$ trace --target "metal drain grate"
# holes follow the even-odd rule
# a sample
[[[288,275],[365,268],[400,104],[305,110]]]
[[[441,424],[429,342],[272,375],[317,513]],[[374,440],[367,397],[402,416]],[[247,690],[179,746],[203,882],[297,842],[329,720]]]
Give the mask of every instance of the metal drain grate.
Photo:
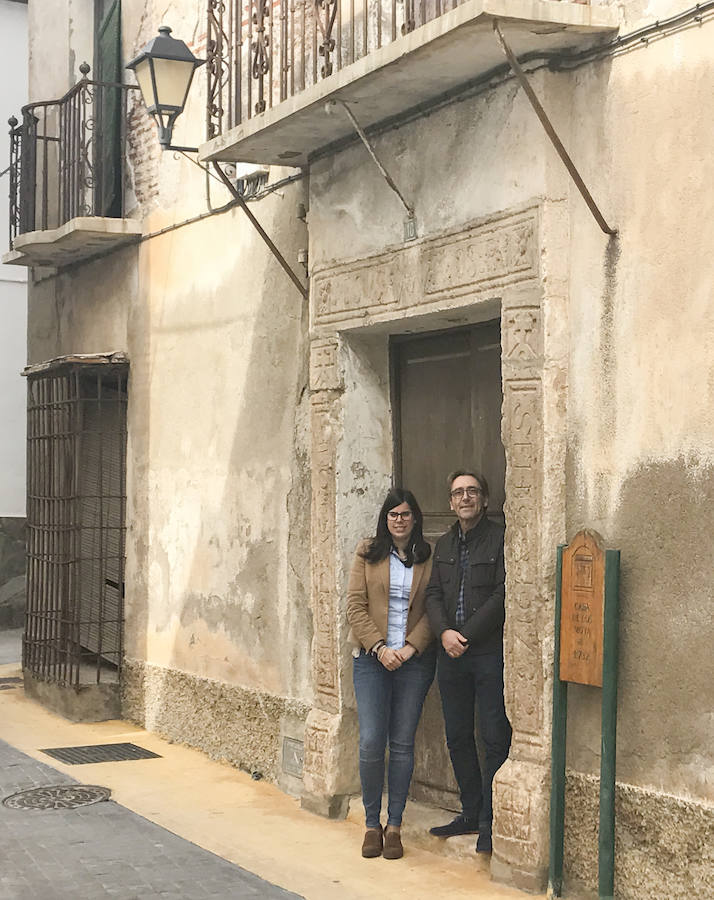
[[[23,679],[20,677],[2,677],[0,680],[0,685],[14,685],[23,683]]]
[[[108,800],[111,795],[110,789],[97,786],[72,784],[47,786],[21,791],[6,798],[2,801],[4,806],[13,809],[32,810],[71,809]]]
[[[72,765],[154,758],[160,758],[160,755],[130,743],[115,743],[113,744],[106,744],[61,748],[41,749],[42,752],[64,763]]]

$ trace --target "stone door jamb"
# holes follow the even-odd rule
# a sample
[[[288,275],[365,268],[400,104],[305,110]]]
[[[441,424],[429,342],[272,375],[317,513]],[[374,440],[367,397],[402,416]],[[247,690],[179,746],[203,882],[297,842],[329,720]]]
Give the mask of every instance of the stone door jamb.
[[[505,654],[506,703],[514,734],[510,758],[498,774],[495,789],[493,875],[528,889],[541,889],[547,868],[550,736],[550,706],[554,549],[564,534],[564,484],[567,341],[567,222],[564,204],[538,202],[360,260],[354,260],[315,271],[311,287],[311,349],[310,372],[312,445],[312,598],[314,618],[313,669],[315,699],[306,727],[303,805],[329,815],[344,815],[347,795],[356,789],[356,720],[346,698],[347,648],[340,646],[344,614],[343,586],[338,581],[342,549],[337,535],[336,494],[349,489],[347,474],[337,472],[338,447],[342,439],[345,384],[339,332],[386,324],[385,332],[404,329],[403,320],[421,316],[431,330],[460,320],[472,321],[494,315],[494,298],[501,301],[503,401],[502,436],[506,452],[506,619]]]

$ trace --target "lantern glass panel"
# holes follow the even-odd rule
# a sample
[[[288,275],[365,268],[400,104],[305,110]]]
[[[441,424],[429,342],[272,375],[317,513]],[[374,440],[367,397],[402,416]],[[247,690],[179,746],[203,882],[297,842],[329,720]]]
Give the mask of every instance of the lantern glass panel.
[[[147,57],[136,65],[134,71],[144,102],[145,106],[149,109],[153,110],[156,105],[156,99],[154,96],[151,72],[151,66],[150,61]]]
[[[194,68],[193,62],[161,59],[154,59],[154,68],[156,87],[156,97],[159,107],[173,107],[179,110],[183,105]]]

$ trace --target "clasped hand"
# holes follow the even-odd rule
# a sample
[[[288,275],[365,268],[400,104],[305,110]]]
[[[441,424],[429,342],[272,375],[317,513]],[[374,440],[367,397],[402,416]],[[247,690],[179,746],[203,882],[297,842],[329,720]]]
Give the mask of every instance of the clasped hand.
[[[392,671],[396,670],[405,662],[415,654],[415,648],[409,644],[405,644],[403,647],[396,649],[387,647],[386,645],[381,647],[378,653],[378,660],[387,670]]]
[[[448,656],[452,658],[459,658],[468,648],[468,641],[459,631],[452,629],[446,629],[441,636],[442,645]]]

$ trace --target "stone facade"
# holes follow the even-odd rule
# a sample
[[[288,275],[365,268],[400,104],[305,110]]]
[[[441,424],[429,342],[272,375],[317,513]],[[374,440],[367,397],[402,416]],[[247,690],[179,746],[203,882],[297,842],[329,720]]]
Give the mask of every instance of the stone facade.
[[[659,900],[663,897],[662,870],[666,865],[666,896],[705,900],[714,894],[714,808],[694,802],[684,797],[678,797],[620,782],[616,786],[615,807],[616,820],[615,873],[617,897],[623,900]],[[566,806],[569,818],[565,836],[565,895],[591,897],[598,878],[597,844],[599,779],[569,771],[566,778]]]
[[[122,711],[124,715],[158,733],[202,750],[215,759],[226,760],[244,770],[272,780],[291,793],[301,793],[302,760],[298,759],[296,768],[286,765],[285,752],[291,743],[302,745],[308,708],[305,703],[280,696],[272,696],[172,669],[164,669],[137,661],[126,664],[122,681]]]
[[[313,160],[308,176],[257,203],[260,221],[290,262],[309,245],[309,303],[303,301],[237,209],[201,218],[207,211],[204,174],[188,161],[156,151],[151,123],[133,106],[129,120],[129,215],[143,222],[142,243],[65,271],[35,273],[30,298],[29,352],[32,363],[69,353],[123,350],[130,358],[125,657],[122,679],[123,715],[282,784],[313,811],[340,817],[358,788],[357,724],[345,614],[346,577],[357,540],[373,531],[374,516],[394,473],[390,339],[501,320],[502,440],[506,455],[506,705],[515,730],[511,755],[496,779],[492,875],[531,891],[543,888],[547,871],[555,549],[582,527],[592,527],[622,553],[617,896],[703,899],[708,893],[706,844],[711,829],[710,606],[708,537],[712,530],[714,337],[711,325],[708,235],[700,224],[713,219],[709,153],[697,124],[711,111],[711,55],[706,23],[570,72],[538,70],[529,77],[603,209],[620,230],[616,239],[600,234],[514,81],[478,86],[373,134],[377,154],[414,205],[419,237],[405,243],[401,209],[360,142]],[[594,890],[593,815],[599,748],[599,694],[576,686],[570,692],[565,876],[574,887]],[[55,96],[66,89],[67,60],[58,75],[44,62],[59,33],[75,61],[91,47],[87,27],[69,29],[74,3],[56,3],[46,21],[31,7],[33,99]],[[124,55],[128,58],[151,36],[161,11],[155,4],[124,0]],[[173,27],[203,49],[202,21],[193,4],[175,3]],[[177,132],[178,143],[194,144],[201,129],[200,101],[193,100]],[[624,29],[648,22],[639,3],[623,4]],[[229,198],[213,185],[207,201],[215,209]],[[675,855],[663,824],[677,835]],[[677,11],[665,1],[657,17]]]

